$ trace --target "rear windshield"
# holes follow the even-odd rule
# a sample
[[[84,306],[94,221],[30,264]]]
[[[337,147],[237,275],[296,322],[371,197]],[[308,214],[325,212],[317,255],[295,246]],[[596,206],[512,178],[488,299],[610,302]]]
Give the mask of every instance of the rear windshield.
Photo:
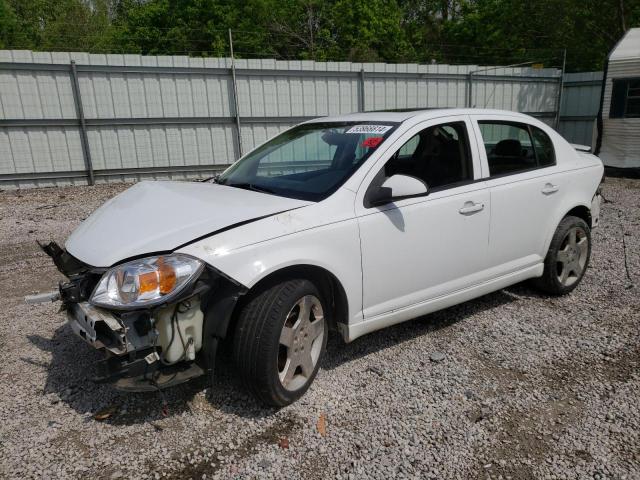
[[[249,189],[303,200],[318,201],[325,198],[339,188],[389,136],[399,124],[386,122],[332,122],[330,123],[315,123],[299,125],[275,137],[241,159],[224,172],[218,179],[218,183],[233,187]]]

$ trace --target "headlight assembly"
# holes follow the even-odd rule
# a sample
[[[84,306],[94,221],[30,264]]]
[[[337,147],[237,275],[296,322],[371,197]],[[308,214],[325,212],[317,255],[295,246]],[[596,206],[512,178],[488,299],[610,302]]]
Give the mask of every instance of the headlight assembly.
[[[178,295],[183,289],[197,279],[204,266],[201,261],[183,254],[169,254],[135,260],[115,267],[106,272],[99,282],[90,299],[91,304],[108,308],[142,308],[163,303]]]

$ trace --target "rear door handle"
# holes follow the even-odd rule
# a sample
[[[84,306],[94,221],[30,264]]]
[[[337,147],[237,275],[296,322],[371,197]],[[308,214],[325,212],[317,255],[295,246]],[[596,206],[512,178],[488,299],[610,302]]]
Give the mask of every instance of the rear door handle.
[[[466,215],[478,212],[484,209],[484,204],[480,203],[475,203],[471,201],[466,201],[468,202],[465,202],[463,207],[459,209],[459,213],[463,215]]]
[[[559,190],[559,186],[549,183],[547,183],[541,191],[543,194],[548,195],[555,193]]]

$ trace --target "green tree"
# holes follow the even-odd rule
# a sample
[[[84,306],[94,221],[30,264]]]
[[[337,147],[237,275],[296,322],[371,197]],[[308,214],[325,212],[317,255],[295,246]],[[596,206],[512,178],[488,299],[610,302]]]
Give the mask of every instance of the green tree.
[[[3,42],[7,47],[42,50],[79,50],[84,51],[93,49],[95,45],[100,43],[109,27],[108,6],[105,0],[93,0],[90,4],[80,0],[0,0],[0,21],[3,25],[2,31]]]
[[[227,36],[228,16],[234,14],[234,9],[231,3],[215,0],[153,0],[146,2],[129,1],[118,3],[110,35],[109,42],[115,50],[145,54],[182,54],[224,56],[227,52]]]
[[[357,0],[0,0],[0,48],[22,48],[40,50],[74,50],[98,52],[224,56],[229,54],[228,28],[233,30],[235,52],[238,57],[267,57],[304,59],[401,62],[405,61],[480,64],[507,64],[530,61],[559,67],[565,49],[569,70],[590,70],[602,68],[605,57],[627,28],[640,25],[640,0]]]
[[[244,7],[247,13],[240,19],[234,39],[241,51],[262,51],[266,50],[281,58],[298,58],[305,59],[326,60],[329,52],[334,45],[334,38],[331,31],[331,2],[320,0],[249,0]]]
[[[342,56],[343,60],[360,61],[405,61],[415,59],[416,55],[402,27],[403,15],[398,3],[394,0],[337,0],[332,9],[332,22],[335,33],[336,43],[336,56]]]
[[[19,19],[12,7],[7,0],[0,0],[0,48],[32,48],[32,45],[27,37],[21,28]]]
[[[526,2],[515,2],[508,0],[476,0],[462,5],[461,14],[445,26],[442,38],[447,42],[474,46],[473,50],[488,63],[507,63],[520,60],[540,61],[557,66],[561,63],[561,51],[566,49],[569,70],[587,70],[601,68],[607,53],[623,34],[623,17],[627,28],[640,22],[638,15],[638,0],[623,2],[619,0],[530,0]],[[457,53],[470,54],[464,47]]]

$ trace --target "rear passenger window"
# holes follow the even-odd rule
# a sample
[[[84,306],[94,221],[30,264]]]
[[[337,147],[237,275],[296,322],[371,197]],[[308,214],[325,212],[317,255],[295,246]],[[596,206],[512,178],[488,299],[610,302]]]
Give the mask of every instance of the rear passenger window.
[[[535,168],[555,165],[555,154],[553,144],[549,136],[542,130],[536,127],[523,124],[506,122],[478,121],[479,126],[482,136],[486,152],[491,177],[518,173]]]
[[[385,176],[389,177],[395,174],[404,174],[419,178],[427,184],[430,190],[454,185],[473,180],[473,172],[465,122],[452,122],[431,127],[424,129],[406,142],[391,158],[385,166]]]
[[[527,125],[511,123],[482,121],[479,124],[487,156],[491,176],[495,176],[516,173],[538,167],[535,153]]]
[[[538,162],[538,166],[543,167],[550,166],[555,164],[555,154],[552,142],[548,135],[540,129],[532,126],[531,128],[535,152]]]

